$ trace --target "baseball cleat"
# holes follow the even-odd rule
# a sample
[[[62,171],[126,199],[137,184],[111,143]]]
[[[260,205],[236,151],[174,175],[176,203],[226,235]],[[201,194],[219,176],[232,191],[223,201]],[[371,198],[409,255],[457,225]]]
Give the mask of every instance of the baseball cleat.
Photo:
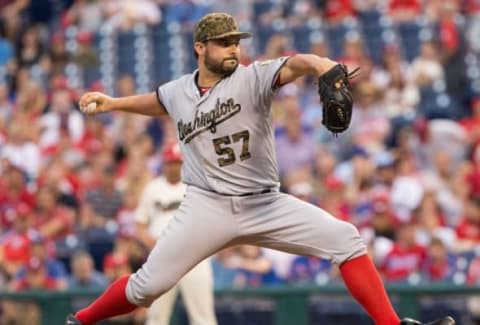
[[[82,325],[82,324],[73,314],[69,314],[67,317],[65,324],[66,325]]]
[[[424,324],[418,321],[413,319],[407,318],[402,319],[400,325],[454,325],[456,324],[455,320],[451,317],[447,316],[443,318],[432,322],[426,323]]]

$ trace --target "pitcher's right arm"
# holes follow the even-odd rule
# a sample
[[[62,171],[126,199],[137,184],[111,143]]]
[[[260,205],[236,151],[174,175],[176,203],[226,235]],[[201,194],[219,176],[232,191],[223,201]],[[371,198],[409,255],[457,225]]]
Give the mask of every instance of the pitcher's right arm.
[[[158,99],[156,92],[152,92],[146,94],[115,98],[100,92],[87,92],[81,96],[79,102],[80,110],[86,114],[90,115],[114,111],[120,111],[145,115],[152,116],[159,116],[168,114],[165,109]]]

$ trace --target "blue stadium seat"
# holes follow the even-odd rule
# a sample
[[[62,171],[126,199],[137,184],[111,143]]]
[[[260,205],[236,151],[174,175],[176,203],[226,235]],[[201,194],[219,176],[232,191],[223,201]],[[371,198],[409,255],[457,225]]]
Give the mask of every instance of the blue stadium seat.
[[[402,43],[402,47],[404,48],[405,60],[411,61],[418,55],[420,46],[420,39],[419,35],[421,29],[418,23],[402,23],[396,25],[396,30],[399,36]]]
[[[326,32],[328,39],[328,43],[330,46],[330,50],[331,56],[335,58],[340,57],[343,53],[343,46],[345,41],[345,37],[348,30],[346,26],[342,24],[334,26],[330,26],[326,28]]]
[[[291,30],[292,34],[292,38],[294,43],[294,47],[295,47],[297,51],[304,53],[308,52],[311,46],[310,39],[310,35],[312,31],[310,27],[309,27],[305,24],[306,25],[302,25],[295,27]]]
[[[118,34],[118,47],[117,45],[118,51],[118,72],[120,76],[126,74],[134,76],[135,74],[134,65],[135,67],[135,49],[134,44],[136,37],[132,32],[122,32]]]

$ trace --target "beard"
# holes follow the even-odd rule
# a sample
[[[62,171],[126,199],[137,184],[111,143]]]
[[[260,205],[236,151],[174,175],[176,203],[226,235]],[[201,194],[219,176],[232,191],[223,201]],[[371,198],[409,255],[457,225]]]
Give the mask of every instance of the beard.
[[[220,61],[220,62],[213,59],[208,55],[208,52],[205,53],[204,63],[206,68],[213,73],[214,73],[223,77],[227,77],[229,76],[235,71],[239,64],[238,59],[236,56],[232,56],[224,59]],[[228,65],[226,62],[230,60],[235,60],[235,64],[233,65]]]

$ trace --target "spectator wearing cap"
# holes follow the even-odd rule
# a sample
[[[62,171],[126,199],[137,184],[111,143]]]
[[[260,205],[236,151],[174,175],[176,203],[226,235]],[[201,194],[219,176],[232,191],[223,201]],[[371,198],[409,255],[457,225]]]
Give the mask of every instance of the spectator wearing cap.
[[[64,281],[60,282],[56,279],[52,277],[48,274],[45,262],[38,258],[31,256],[28,260],[25,266],[25,277],[15,280],[11,284],[11,289],[15,291],[32,290],[61,290],[66,289],[65,283]]]
[[[123,275],[129,274],[133,271],[129,263],[128,256],[121,253],[117,254],[113,254],[106,255],[104,260],[103,267],[103,272],[110,283],[118,278]]]
[[[181,181],[181,171],[183,159],[178,144],[172,142],[164,145],[161,156],[163,164],[162,171],[162,175],[149,182],[143,191],[135,215],[137,226],[137,236],[147,248],[153,248],[155,241],[161,234],[164,228],[173,216],[173,212],[179,207],[186,187]]]
[[[54,243],[50,241],[45,240],[44,236],[38,235],[31,240],[30,253],[30,257],[34,257],[41,261],[44,265],[46,270],[47,275],[56,281],[58,289],[65,289],[67,286],[67,272],[65,267],[63,263],[56,259],[55,254],[55,250]],[[26,265],[23,265],[15,275],[15,281],[23,281],[26,275],[27,271]]]
[[[319,202],[319,206],[336,217],[344,221],[352,222],[351,218],[350,207],[346,199],[345,194],[345,185],[342,180],[332,175],[325,179],[323,186],[324,190],[321,196],[321,201]]]
[[[93,33],[85,31],[80,31],[76,36],[77,45],[77,49],[73,57],[73,62],[77,64],[80,68],[84,69],[93,68],[98,68],[99,63],[99,59],[97,51],[93,45],[92,40],[93,42]]]
[[[89,158],[107,150],[106,142],[102,140],[108,137],[105,126],[100,118],[96,116],[87,116],[84,121],[85,125],[85,131],[82,136],[82,137],[77,143],[77,147],[83,154],[85,159],[88,160]]]
[[[371,196],[370,211],[370,218],[359,222],[359,227],[371,227],[376,237],[383,237],[394,241],[398,223],[391,207],[389,193],[382,191],[377,192],[373,192]]]
[[[374,178],[374,186],[381,188],[387,191],[390,191],[392,185],[396,175],[395,170],[395,159],[392,153],[388,151],[378,152],[374,157],[374,162],[376,168]]]

